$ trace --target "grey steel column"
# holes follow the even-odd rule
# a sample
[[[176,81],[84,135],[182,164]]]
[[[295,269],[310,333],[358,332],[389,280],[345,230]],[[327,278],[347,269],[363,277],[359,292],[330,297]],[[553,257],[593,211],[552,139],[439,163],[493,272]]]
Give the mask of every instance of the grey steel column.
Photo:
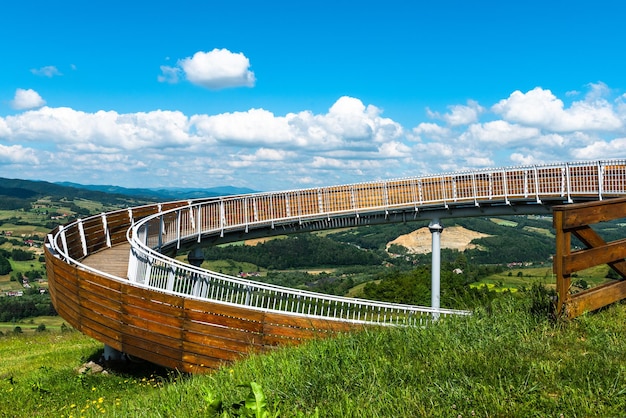
[[[436,218],[431,220],[429,227],[432,239],[432,247],[431,258],[432,262],[431,271],[431,283],[432,287],[431,292],[431,307],[437,310],[440,308],[440,266],[441,262],[440,251],[441,249],[440,238],[443,228],[438,218]],[[439,314],[435,312],[433,319],[438,319]]]
[[[188,263],[196,267],[200,267],[204,260],[204,255],[201,247],[196,247],[189,252],[188,257]]]

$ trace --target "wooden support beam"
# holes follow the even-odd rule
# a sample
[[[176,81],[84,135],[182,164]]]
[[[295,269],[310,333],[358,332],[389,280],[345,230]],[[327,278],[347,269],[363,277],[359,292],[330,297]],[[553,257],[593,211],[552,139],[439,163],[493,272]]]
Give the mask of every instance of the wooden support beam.
[[[592,311],[620,300],[626,298],[626,280],[622,280],[595,287],[591,289],[575,294],[570,294],[571,282],[571,277],[573,273],[598,265],[606,264],[622,276],[626,278],[626,238],[607,243],[590,225],[626,217],[626,198],[620,198],[602,201],[560,206],[555,207],[553,211],[553,224],[556,235],[556,251],[553,268],[556,277],[558,298],[557,305],[557,314],[572,318],[580,315],[585,312]],[[572,235],[579,239],[587,248],[582,250],[572,251],[571,246],[571,239]]]

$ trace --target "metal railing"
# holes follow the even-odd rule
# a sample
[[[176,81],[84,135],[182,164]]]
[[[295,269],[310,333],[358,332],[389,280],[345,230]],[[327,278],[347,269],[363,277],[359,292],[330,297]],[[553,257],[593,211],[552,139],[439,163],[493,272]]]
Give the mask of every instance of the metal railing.
[[[459,216],[467,209],[496,205],[502,213],[513,213],[512,205],[519,207],[572,202],[576,200],[597,200],[626,194],[626,160],[612,160],[515,167],[454,173],[338,186],[253,194],[179,203],[172,209],[158,212],[135,221],[130,214],[133,225],[127,232],[131,247],[128,271],[128,279],[137,285],[185,296],[247,306],[251,308],[284,312],[299,315],[367,323],[394,324],[416,324],[433,315],[466,314],[466,312],[384,303],[323,295],[243,280],[194,267],[165,256],[159,252],[163,247],[180,248],[182,243],[193,241],[199,243],[208,237],[275,228],[281,225],[298,225],[342,218],[366,218],[370,216],[387,216],[393,213],[424,213],[435,210],[459,209]],[[49,240],[57,246],[56,251],[71,262],[78,263],[69,256],[66,241],[66,232],[73,227],[69,225]],[[82,242],[86,241],[81,221],[74,226]]]

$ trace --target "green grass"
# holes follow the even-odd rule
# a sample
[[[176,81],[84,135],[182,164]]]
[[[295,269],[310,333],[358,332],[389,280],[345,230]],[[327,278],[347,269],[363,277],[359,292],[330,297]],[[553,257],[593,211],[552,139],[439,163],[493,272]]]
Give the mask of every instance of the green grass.
[[[542,228],[526,226],[523,229],[530,232],[536,233],[540,235],[543,235],[550,238],[555,238],[553,231],[547,228]]]
[[[477,287],[486,285],[491,288],[517,290],[523,288],[528,288],[536,283],[545,285],[549,287],[555,287],[556,283],[553,273],[552,266],[547,267],[512,268],[501,273],[488,276],[471,285],[473,287]],[[607,282],[606,276],[608,272],[609,267],[605,265],[601,265],[578,272],[572,278],[572,283],[581,280],[585,280],[589,286],[595,286]]]
[[[490,220],[494,223],[498,225],[511,227],[515,227],[519,224],[518,223],[510,220],[508,220],[497,218],[490,218]]]
[[[396,328],[374,329],[308,343],[299,347],[276,350],[267,355],[251,357],[206,376],[185,376],[174,373],[166,374],[132,362],[127,371],[113,370],[108,374],[80,374],[73,370],[90,358],[99,356],[101,345],[77,333],[41,333],[28,337],[0,337],[0,416],[58,417],[99,416],[124,417],[179,417],[218,416],[211,409],[222,400],[223,416],[237,416],[232,404],[238,404],[248,396],[251,381],[258,383],[266,396],[268,416],[313,416],[317,411],[321,417],[389,417],[404,416],[431,417],[560,417],[597,417],[622,416],[626,408],[626,305],[616,305],[594,314],[588,314],[570,322],[555,323],[530,315],[530,299],[510,296],[499,298],[488,309],[476,311],[471,317],[446,320],[425,328]]]
[[[45,326],[47,331],[61,331],[62,327],[66,322],[64,319],[59,316],[46,316],[44,317],[39,317],[27,320],[23,320],[12,323],[6,323],[0,322],[0,331],[4,334],[8,334],[12,333],[16,326],[19,326],[24,334],[33,334],[37,332],[37,328],[42,324]]]

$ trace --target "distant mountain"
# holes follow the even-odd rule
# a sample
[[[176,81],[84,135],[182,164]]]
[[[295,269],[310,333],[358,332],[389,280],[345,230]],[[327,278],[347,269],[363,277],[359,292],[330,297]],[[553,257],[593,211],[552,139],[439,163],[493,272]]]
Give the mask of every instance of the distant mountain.
[[[58,199],[79,199],[92,200],[110,204],[124,206],[133,204],[137,205],[129,195],[125,195],[118,193],[108,193],[103,191],[93,190],[58,184],[42,181],[0,178],[0,209],[14,209],[30,207],[30,204],[39,198],[48,196]],[[144,201],[154,201],[154,199],[143,198]],[[136,200],[142,198],[133,196]]]
[[[70,187],[94,191],[154,200],[164,201],[173,200],[181,200],[222,196],[226,196],[252,193],[256,192],[251,189],[228,186],[209,188],[127,188],[109,185],[85,185],[68,182],[59,182],[54,184]]]

